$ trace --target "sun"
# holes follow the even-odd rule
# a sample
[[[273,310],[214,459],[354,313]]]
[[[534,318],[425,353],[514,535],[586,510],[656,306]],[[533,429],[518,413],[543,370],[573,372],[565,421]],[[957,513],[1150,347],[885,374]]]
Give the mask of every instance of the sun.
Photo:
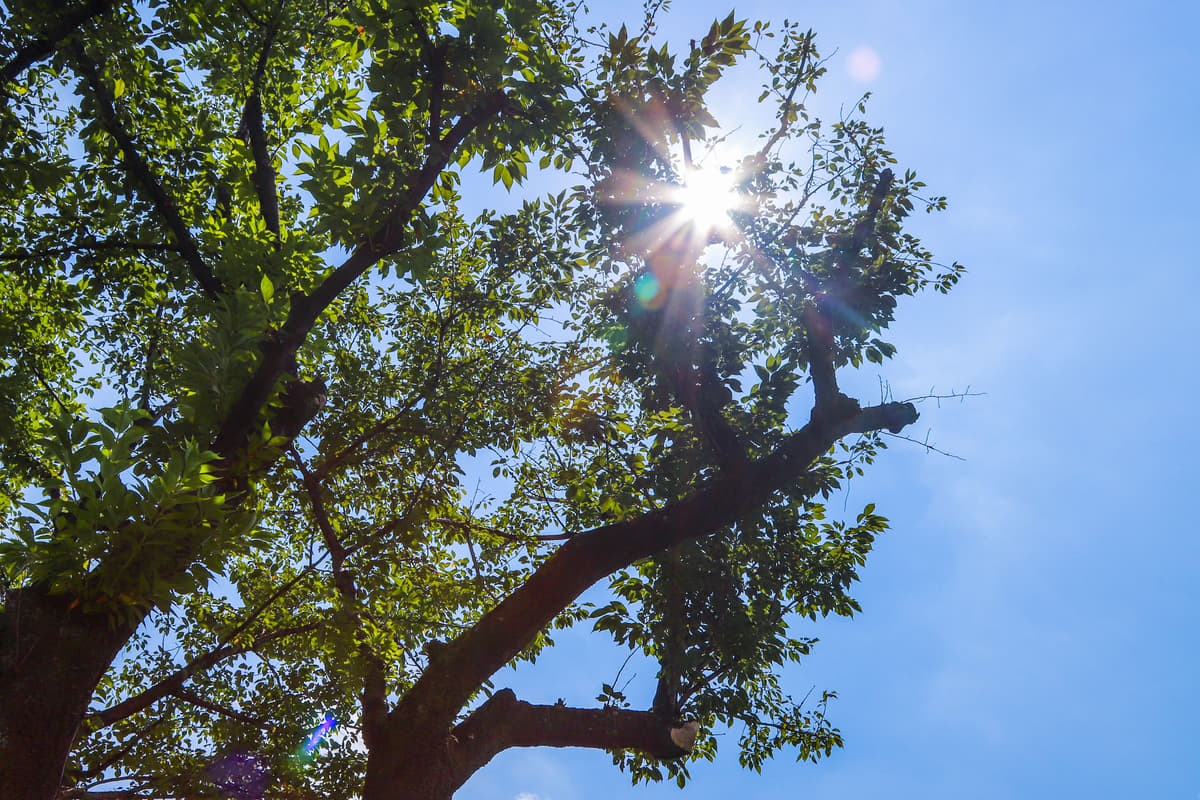
[[[684,184],[679,191],[680,213],[685,220],[704,231],[723,230],[727,229],[733,224],[729,214],[738,208],[741,202],[735,189],[737,176],[732,169],[689,169],[684,177]]]

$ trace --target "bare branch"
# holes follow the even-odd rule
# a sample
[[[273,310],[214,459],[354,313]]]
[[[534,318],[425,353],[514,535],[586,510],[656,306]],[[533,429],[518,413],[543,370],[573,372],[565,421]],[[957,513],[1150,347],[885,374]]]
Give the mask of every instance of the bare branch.
[[[669,718],[653,712],[614,708],[576,708],[563,705],[535,705],[518,699],[511,689],[503,689],[492,696],[453,731],[450,740],[451,762],[456,767],[455,784],[459,785],[497,754],[510,747],[582,747],[614,750],[621,749],[636,750],[657,759],[679,758],[690,752],[695,736],[695,723],[680,725]]]
[[[923,448],[928,452],[932,452],[957,460],[966,462],[966,459],[955,454],[940,449],[928,443],[928,438],[922,441],[906,436],[894,434],[887,434],[891,437],[918,445]]]
[[[928,394],[923,395],[906,399],[904,402],[917,403],[929,400],[933,400],[937,402],[939,409],[942,400],[950,400],[955,399],[965,402],[965,398],[986,396],[987,392],[971,392],[969,385],[966,390],[959,392],[952,391],[946,394],[935,394],[932,389]]]

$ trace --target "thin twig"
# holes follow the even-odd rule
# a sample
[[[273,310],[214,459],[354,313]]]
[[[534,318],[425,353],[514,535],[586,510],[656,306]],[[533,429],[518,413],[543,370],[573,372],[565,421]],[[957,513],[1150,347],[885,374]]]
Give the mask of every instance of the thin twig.
[[[468,531],[483,531],[510,541],[526,541],[530,540],[543,541],[562,541],[573,537],[574,533],[552,534],[528,534],[524,535],[514,534],[492,527],[477,523],[445,518],[430,518],[430,522],[438,523]]]
[[[910,437],[899,434],[895,434],[884,431],[883,434],[890,437],[919,445],[924,448],[927,452],[932,452],[960,461],[967,461],[962,457],[940,449],[928,443],[928,435],[924,441],[914,439]]]

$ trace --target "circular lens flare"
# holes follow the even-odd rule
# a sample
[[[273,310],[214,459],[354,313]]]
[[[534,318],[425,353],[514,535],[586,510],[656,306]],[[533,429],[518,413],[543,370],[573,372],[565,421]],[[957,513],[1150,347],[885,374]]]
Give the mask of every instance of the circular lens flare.
[[[646,274],[639,278],[634,284],[634,293],[640,305],[646,309],[653,309],[659,307],[662,303],[662,288],[659,280],[652,275]]]

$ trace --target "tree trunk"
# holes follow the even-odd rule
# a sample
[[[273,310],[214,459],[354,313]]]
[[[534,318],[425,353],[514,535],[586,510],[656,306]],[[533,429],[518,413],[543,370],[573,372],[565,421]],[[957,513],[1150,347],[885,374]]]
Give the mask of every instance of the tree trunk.
[[[57,796],[70,749],[97,683],[134,630],[137,621],[117,623],[108,614],[86,613],[71,607],[73,596],[47,594],[44,587],[28,587],[10,592],[0,616],[0,795],[7,800],[52,800]]]
[[[368,767],[361,800],[450,800],[461,782],[455,780],[456,772],[451,761],[451,751],[446,741],[438,742],[398,742],[394,749],[389,749],[387,759],[381,759],[373,754],[368,758],[375,760]]]

